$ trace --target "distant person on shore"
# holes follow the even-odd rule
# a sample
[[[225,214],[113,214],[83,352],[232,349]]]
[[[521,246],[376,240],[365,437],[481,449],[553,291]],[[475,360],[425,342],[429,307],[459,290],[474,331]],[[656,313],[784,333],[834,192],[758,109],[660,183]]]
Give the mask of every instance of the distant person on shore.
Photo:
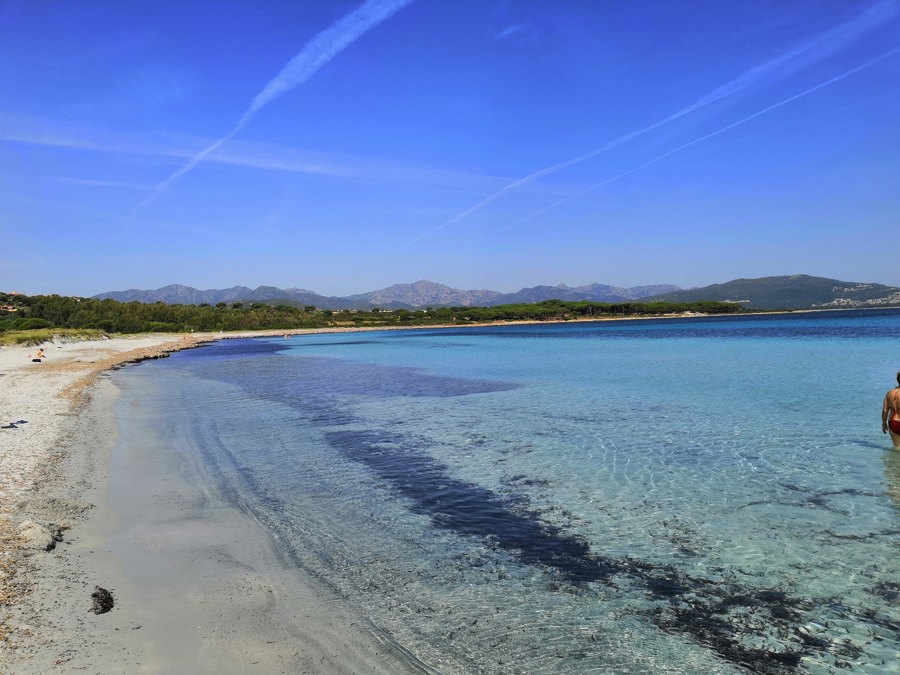
[[[45,356],[44,349],[40,348],[32,355],[32,361],[36,362],[40,362]]]
[[[885,396],[883,404],[882,417],[882,429],[883,433],[889,433],[895,449],[900,449],[900,371],[897,374],[898,387],[889,390]]]

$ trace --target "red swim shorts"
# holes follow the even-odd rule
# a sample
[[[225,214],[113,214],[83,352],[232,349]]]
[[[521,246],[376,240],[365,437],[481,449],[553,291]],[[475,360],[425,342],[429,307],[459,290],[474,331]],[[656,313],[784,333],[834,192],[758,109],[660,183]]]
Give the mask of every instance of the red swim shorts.
[[[900,420],[894,419],[888,420],[888,427],[892,433],[900,435]]]

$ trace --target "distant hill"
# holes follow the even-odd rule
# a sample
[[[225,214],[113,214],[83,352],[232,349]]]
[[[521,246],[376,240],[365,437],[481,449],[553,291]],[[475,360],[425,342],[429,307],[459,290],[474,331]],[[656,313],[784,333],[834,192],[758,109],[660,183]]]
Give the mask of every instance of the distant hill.
[[[443,306],[492,306],[501,293],[488,290],[461,290],[425,280],[421,280],[411,284],[397,284],[378,291],[349,296],[343,299],[355,307],[408,308],[406,309]]]
[[[177,284],[170,285],[154,290],[139,290],[111,291],[93,296],[99,299],[112,299],[123,302],[136,301],[146,303],[163,302],[169,304],[209,304],[243,302],[281,303],[301,306],[311,305],[323,309],[369,309],[376,307],[387,309],[419,309],[427,307],[458,306],[495,306],[501,304],[530,303],[553,299],[572,301],[585,300],[601,302],[617,302],[632,301],[656,294],[677,290],[676,286],[667,285],[621,288],[598,284],[576,287],[560,284],[556,286],[539,286],[505,294],[488,290],[461,290],[424,280],[409,284],[397,284],[381,290],[344,297],[324,296],[312,291],[294,288],[285,289],[263,286],[253,289],[241,286],[218,290],[201,290]]]
[[[636,300],[678,290],[678,287],[670,285],[659,285],[622,288],[599,284],[592,284],[587,286],[569,287],[563,284],[553,286],[540,286],[522,289],[518,292],[500,295],[493,304],[533,303],[553,299],[568,301],[578,301],[587,300],[599,302],[620,302]]]
[[[686,290],[679,290],[658,295],[651,299],[675,302],[690,302],[704,300],[736,302],[748,309],[790,309],[870,307],[900,305],[900,288],[871,283],[850,282],[805,275],[791,275],[748,279],[737,279],[726,283]]]
[[[339,309],[343,306],[340,298],[329,298],[311,291],[300,289],[281,289],[269,286],[261,286],[255,289],[239,286],[226,289],[217,289],[201,290],[178,284],[172,284],[153,290],[130,289],[123,291],[112,291],[92,296],[98,299],[111,299],[123,302],[136,301],[146,303],[162,302],[168,304],[185,304],[190,305],[244,302],[261,302],[266,303],[283,301],[287,304],[300,305],[313,305],[325,309]]]

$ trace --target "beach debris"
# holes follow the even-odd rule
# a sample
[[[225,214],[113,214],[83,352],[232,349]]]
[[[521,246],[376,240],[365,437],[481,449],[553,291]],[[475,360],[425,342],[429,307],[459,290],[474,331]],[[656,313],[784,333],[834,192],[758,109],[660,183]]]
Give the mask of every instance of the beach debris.
[[[88,611],[96,614],[100,614],[108,612],[114,607],[114,601],[112,593],[108,590],[99,586],[95,586],[95,590],[91,595],[93,605]]]
[[[31,549],[49,551],[53,549],[59,539],[56,538],[50,528],[31,519],[23,520],[18,527],[18,537],[25,547]]]

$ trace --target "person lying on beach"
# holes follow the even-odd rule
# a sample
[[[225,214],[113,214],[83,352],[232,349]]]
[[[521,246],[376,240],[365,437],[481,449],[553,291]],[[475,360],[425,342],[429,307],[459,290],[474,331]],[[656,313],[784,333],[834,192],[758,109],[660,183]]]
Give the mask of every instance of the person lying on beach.
[[[882,432],[890,435],[893,445],[895,449],[900,449],[900,371],[897,374],[898,387],[889,390],[885,396],[883,404],[882,417]]]

